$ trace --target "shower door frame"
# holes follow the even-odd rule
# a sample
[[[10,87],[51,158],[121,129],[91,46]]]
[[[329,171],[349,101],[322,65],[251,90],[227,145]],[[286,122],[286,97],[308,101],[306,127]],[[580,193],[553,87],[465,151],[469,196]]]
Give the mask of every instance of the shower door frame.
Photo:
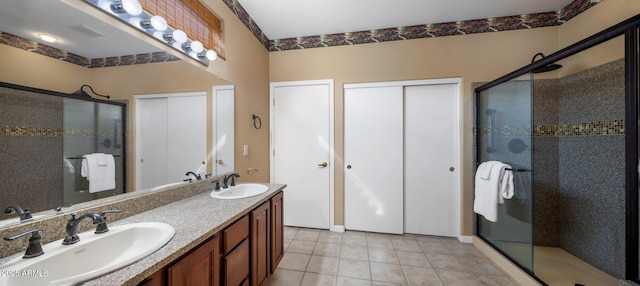
[[[640,61],[639,52],[640,14],[639,14],[558,51],[537,61],[480,86],[475,89],[475,102],[476,106],[475,125],[477,131],[481,114],[479,108],[481,92],[531,72],[536,69],[556,62],[622,35],[625,36],[625,159],[625,216],[626,220],[625,239],[625,279],[640,283],[639,258],[639,225],[638,178],[640,170],[638,154],[638,135],[639,89],[638,85],[640,73],[639,69]],[[479,231],[480,219],[476,214],[476,235],[515,264],[532,277],[543,283],[535,274],[516,262],[487,239],[481,236]],[[476,137],[476,148],[482,147],[479,133]],[[475,149],[476,162],[479,162],[481,153]]]

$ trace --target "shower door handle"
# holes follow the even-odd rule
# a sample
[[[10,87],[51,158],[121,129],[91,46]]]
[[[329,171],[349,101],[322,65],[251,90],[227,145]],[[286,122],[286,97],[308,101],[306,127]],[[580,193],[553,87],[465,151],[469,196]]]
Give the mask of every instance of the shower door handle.
[[[487,114],[489,117],[490,125],[489,130],[489,134],[490,140],[489,145],[487,148],[487,153],[492,153],[496,152],[496,125],[495,127],[496,121],[496,117],[495,119],[496,114],[496,110],[494,109],[487,109]]]

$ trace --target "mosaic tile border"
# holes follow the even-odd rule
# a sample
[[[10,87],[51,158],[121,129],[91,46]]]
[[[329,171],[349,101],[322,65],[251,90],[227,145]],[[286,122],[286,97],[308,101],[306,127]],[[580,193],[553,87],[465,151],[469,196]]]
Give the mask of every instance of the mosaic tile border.
[[[94,130],[85,130],[71,129],[51,128],[35,127],[25,126],[14,126],[6,125],[4,126],[0,126],[0,136],[22,136],[45,137],[58,137],[62,136],[79,137],[104,137],[113,138],[114,134],[114,130],[105,130],[97,132]]]
[[[159,62],[176,61],[181,59],[166,52],[142,53],[144,54],[118,56],[114,57],[100,58],[90,59],[65,51],[21,37],[0,31],[0,44],[3,44],[60,60],[88,68],[95,68],[121,66],[154,63]]]
[[[18,126],[0,126],[0,136],[22,136],[45,137],[58,137],[63,136],[63,130],[59,128],[44,128],[40,127]]]
[[[238,18],[269,51],[279,51],[336,46],[362,44],[415,39],[503,31],[534,28],[560,25],[570,19],[592,7],[603,0],[576,0],[559,11],[483,19],[454,22],[428,24],[404,27],[397,27],[375,30],[311,36],[306,37],[269,40],[237,0],[222,0],[231,9]]]
[[[537,125],[532,127],[526,126],[503,126],[497,130],[499,136],[524,136],[545,137],[558,137],[581,136],[614,135],[625,135],[625,122],[624,118],[619,120],[613,120],[583,123],[552,125]],[[490,132],[488,127],[481,127],[482,136],[489,136]],[[473,135],[477,136],[477,128],[473,127]]]

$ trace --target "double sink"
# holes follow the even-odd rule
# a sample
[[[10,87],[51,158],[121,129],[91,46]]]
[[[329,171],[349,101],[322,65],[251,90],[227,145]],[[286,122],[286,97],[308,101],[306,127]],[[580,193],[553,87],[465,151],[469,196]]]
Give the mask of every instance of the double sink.
[[[132,223],[110,227],[110,231],[102,234],[95,234],[93,230],[79,233],[80,242],[70,245],[63,245],[61,240],[55,241],[42,246],[44,254],[34,258],[27,259],[19,257],[9,261],[0,267],[0,286],[7,286],[74,285],[81,282],[93,279],[129,265],[151,254],[165,245],[175,235],[175,230],[170,224],[155,222],[146,222],[142,223]],[[240,184],[221,190],[212,191],[210,196],[219,199],[239,199],[258,195],[268,191],[268,185],[250,184]]]

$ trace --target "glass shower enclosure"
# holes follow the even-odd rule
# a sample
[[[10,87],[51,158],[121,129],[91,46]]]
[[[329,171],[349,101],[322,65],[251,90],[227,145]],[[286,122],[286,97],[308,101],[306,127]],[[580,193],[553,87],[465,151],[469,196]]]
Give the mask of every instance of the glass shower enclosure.
[[[638,193],[639,165],[640,59],[640,14],[611,27],[475,89],[475,169],[483,162],[500,161],[510,165],[514,176],[514,197],[497,205],[498,221],[489,221],[481,215],[476,215],[476,235],[543,285],[570,285],[577,284],[618,285],[618,280],[640,281],[639,205]],[[563,263],[543,265],[540,257],[549,258],[548,252],[569,254],[604,274],[605,283],[584,280],[584,275],[574,275],[576,280],[570,284],[547,281],[546,274],[554,272],[565,278]],[[534,77],[534,72],[556,63],[565,66],[554,74]]]
[[[497,86],[482,91],[477,104],[478,119],[477,124],[477,162],[500,161],[510,165],[514,175],[514,198],[498,205],[498,221],[491,222],[479,215],[477,226],[479,235],[486,239],[523,268],[533,272],[533,217],[532,182],[531,178],[533,170],[532,155],[533,146],[532,133],[532,81],[529,75],[524,75]]]

